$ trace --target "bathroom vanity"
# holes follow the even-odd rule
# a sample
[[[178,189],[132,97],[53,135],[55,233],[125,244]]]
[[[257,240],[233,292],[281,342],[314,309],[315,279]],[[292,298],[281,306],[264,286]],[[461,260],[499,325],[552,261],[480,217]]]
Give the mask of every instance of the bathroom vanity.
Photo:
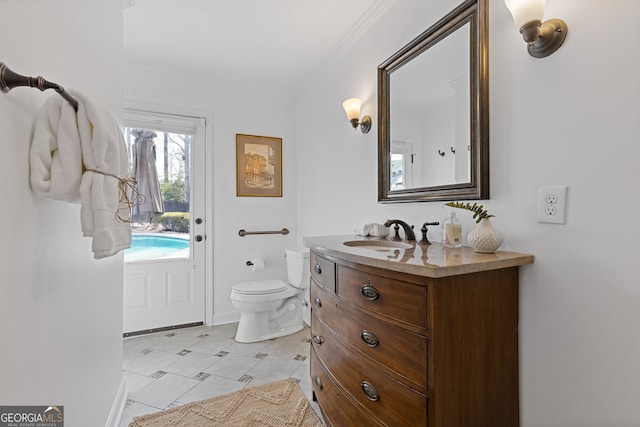
[[[467,247],[451,249],[438,244],[426,245],[414,242],[391,242],[386,240],[348,236],[305,237],[304,242],[311,250],[311,290],[312,322],[311,377],[314,395],[329,426],[361,425],[374,426],[513,427],[519,425],[518,345],[518,266],[533,263],[533,255],[510,252],[480,254]]]

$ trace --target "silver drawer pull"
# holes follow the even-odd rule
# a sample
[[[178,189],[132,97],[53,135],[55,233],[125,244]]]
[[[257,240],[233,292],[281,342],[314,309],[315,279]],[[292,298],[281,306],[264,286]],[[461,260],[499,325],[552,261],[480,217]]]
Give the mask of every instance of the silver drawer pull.
[[[369,284],[362,286],[360,292],[361,294],[366,300],[373,301],[379,298],[379,293],[376,288],[372,286]]]
[[[379,345],[379,341],[376,335],[371,332],[367,330],[363,330],[361,333],[361,339],[370,347],[375,347]]]
[[[314,268],[314,272],[318,274],[321,274],[322,271],[321,268],[319,264],[315,264]]]
[[[316,377],[315,380],[316,385],[321,391],[323,388],[323,387],[320,377]]]
[[[314,335],[313,337],[312,335],[312,341],[317,344],[320,345],[324,342],[324,338],[323,337],[318,335]]]
[[[321,308],[322,306],[321,299],[319,297],[315,297],[314,300],[314,304],[317,308]]]
[[[379,400],[379,396],[377,392],[373,386],[368,382],[366,381],[361,382],[361,387],[366,396],[370,401],[374,401],[374,402]]]

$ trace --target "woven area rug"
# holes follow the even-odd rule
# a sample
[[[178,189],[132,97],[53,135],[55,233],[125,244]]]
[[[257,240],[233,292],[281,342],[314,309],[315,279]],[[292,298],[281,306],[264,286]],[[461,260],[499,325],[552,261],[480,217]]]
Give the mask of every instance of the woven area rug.
[[[287,427],[291,426],[310,427],[322,427],[323,425],[299,387],[296,381],[291,379],[287,379],[258,386],[245,388],[239,391],[219,396],[206,400],[190,403],[163,411],[135,418],[128,427],[167,427],[182,426],[186,427],[223,426],[236,426],[240,427],[259,426]]]

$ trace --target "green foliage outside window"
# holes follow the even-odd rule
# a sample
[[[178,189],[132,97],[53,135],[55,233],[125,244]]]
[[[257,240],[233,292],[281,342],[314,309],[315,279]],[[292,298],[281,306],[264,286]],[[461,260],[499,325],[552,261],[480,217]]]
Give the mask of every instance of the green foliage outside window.
[[[162,225],[164,231],[170,231],[184,233],[188,233],[189,231],[190,218],[189,213],[183,212],[166,212],[159,217],[157,221]]]
[[[164,201],[170,202],[174,202],[183,203],[187,202],[185,195],[185,184],[184,180],[180,179],[172,182],[171,181],[161,182],[161,190],[162,196]]]

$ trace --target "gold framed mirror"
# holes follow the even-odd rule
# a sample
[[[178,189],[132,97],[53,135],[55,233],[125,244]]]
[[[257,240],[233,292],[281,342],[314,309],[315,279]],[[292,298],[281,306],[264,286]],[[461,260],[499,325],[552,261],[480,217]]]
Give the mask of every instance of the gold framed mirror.
[[[488,0],[467,0],[461,4],[393,55],[378,67],[378,201],[384,203],[433,201],[459,199],[489,199],[489,101],[488,62]]]

